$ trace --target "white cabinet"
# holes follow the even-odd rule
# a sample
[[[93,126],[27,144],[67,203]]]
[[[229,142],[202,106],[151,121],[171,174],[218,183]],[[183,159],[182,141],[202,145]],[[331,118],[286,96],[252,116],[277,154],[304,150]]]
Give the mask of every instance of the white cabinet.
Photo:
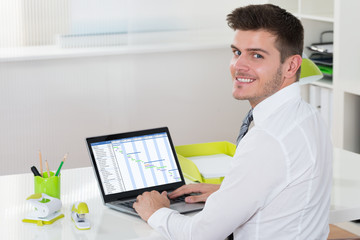
[[[352,0],[336,0],[334,8],[336,10],[334,23],[336,32],[335,39],[334,59],[336,68],[334,70],[334,96],[336,103],[334,106],[335,115],[334,116],[334,122],[338,128],[334,131],[337,138],[334,142],[340,147],[346,150],[360,154],[360,61],[359,57],[360,51],[360,33],[358,25],[360,20],[360,16],[357,9],[360,9],[360,1]]]
[[[353,0],[269,0],[268,2],[284,8],[296,15],[302,21],[305,32],[304,46],[306,55],[311,54],[306,47],[315,42],[320,42],[320,34],[325,31],[333,31],[332,39],[323,39],[326,41],[334,41],[333,68],[333,75],[332,79],[324,79],[312,84],[312,86],[317,86],[332,91],[332,101],[330,123],[331,121],[331,133],[334,146],[351,153],[360,161],[360,56],[360,33],[358,25],[360,22],[360,15],[357,10],[360,9],[360,1]],[[312,94],[310,90],[311,86],[305,86],[304,95],[309,101]],[[350,172],[351,166],[347,166]],[[338,170],[334,169],[335,173]]]
[[[308,99],[310,103],[319,108],[321,113],[329,116],[332,139],[335,148],[334,152],[333,179],[333,186],[331,202],[332,208],[329,220],[333,223],[359,219],[360,199],[359,189],[360,177],[359,171],[360,161],[360,44],[360,33],[358,25],[360,24],[360,15],[358,11],[360,8],[360,1],[356,0],[269,0],[268,2],[281,6],[294,14],[302,21],[305,32],[305,47],[312,43],[320,41],[320,34],[324,31],[333,30],[333,39],[326,39],[333,41],[334,45],[333,52],[333,75],[331,80],[321,80],[310,85],[304,86],[303,92],[303,96]],[[328,111],[321,112],[321,100],[326,98],[326,92],[331,92],[331,99],[330,114],[328,115]],[[306,48],[305,53],[310,54]]]

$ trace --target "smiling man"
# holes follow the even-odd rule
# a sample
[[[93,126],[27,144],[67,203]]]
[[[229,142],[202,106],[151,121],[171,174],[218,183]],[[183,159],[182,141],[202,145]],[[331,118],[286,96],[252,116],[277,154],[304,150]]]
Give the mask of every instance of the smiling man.
[[[233,54],[230,66],[233,84],[233,95],[235,99],[249,101],[251,108],[241,128],[236,152],[233,158],[231,169],[225,177],[221,185],[201,184],[186,185],[169,194],[170,199],[185,194],[196,192],[201,195],[186,197],[188,203],[205,201],[205,209],[192,217],[185,216],[168,208],[169,204],[166,193],[147,192],[139,196],[134,207],[143,219],[169,239],[224,239],[230,235],[235,239],[250,240],[326,239],[329,231],[328,225],[332,172],[332,147],[326,127],[317,111],[301,99],[299,83],[301,56],[303,49],[303,27],[297,18],[276,5],[252,5],[236,9],[227,18],[229,26],[235,30],[235,36],[231,47]],[[246,126],[253,118],[254,125],[249,131]]]
[[[288,58],[286,63],[279,64],[280,62],[280,52],[275,46],[277,38],[269,32],[265,31],[252,31],[236,30],[235,34],[234,43],[231,45],[234,55],[230,66],[232,77],[234,81],[233,96],[239,100],[248,100],[253,108],[259,103],[276,92],[294,82],[288,75],[292,76],[295,76],[295,74],[301,64],[301,59],[300,55],[294,55]],[[283,73],[288,76],[283,77]]]

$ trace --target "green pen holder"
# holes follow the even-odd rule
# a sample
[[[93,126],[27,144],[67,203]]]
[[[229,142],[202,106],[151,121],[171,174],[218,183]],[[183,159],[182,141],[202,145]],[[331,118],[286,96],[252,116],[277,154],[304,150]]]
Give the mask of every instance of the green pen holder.
[[[34,187],[35,193],[44,193],[52,197],[54,197],[60,199],[60,174],[59,176],[55,176],[54,172],[50,172],[50,177],[48,176],[48,172],[43,172],[43,177],[37,176],[34,177]]]

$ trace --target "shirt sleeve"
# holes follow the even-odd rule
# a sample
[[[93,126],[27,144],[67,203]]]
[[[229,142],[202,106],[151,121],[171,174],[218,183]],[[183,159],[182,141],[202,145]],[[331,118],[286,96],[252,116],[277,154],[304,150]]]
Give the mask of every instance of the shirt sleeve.
[[[254,217],[254,215],[280,193],[286,184],[286,157],[280,143],[263,131],[255,130],[248,133],[239,146],[233,160],[231,169],[224,179],[219,190],[211,195],[207,200],[204,209],[197,214],[191,217],[180,214],[176,211],[164,208],[160,209],[151,216],[148,222],[151,226],[169,239],[224,239],[236,229]]]

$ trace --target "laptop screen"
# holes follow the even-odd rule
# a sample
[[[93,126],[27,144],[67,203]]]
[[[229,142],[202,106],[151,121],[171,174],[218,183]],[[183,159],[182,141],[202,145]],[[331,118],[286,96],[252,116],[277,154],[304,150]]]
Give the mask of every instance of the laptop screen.
[[[120,134],[91,138],[87,139],[89,148],[95,168],[98,179],[104,195],[109,195],[150,188],[175,183],[182,183],[183,179],[180,171],[178,162],[169,133],[167,128],[161,128]]]

